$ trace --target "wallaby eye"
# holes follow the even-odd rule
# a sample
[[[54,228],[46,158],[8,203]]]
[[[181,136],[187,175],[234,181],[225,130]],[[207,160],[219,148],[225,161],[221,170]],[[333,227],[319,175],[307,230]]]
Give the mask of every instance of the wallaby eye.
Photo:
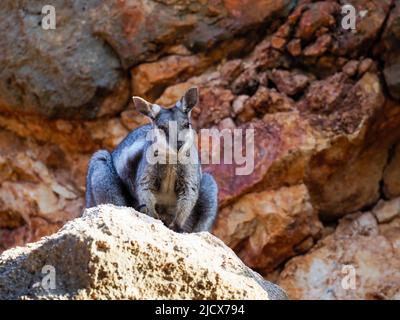
[[[158,128],[163,131],[165,132],[168,131],[168,126],[164,124],[160,124],[162,125],[158,125]]]
[[[184,123],[183,125],[183,129],[189,129],[190,127],[190,123],[188,122],[189,123]]]

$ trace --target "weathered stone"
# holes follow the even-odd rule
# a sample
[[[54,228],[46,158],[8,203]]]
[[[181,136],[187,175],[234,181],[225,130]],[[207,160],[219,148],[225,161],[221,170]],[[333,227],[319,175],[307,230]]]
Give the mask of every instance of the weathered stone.
[[[285,71],[287,70],[273,70],[270,77],[280,91],[290,96],[294,95],[304,90],[308,84],[310,79],[305,75],[300,73]]]
[[[245,123],[250,121],[255,118],[260,117],[267,113],[287,112],[295,110],[295,105],[294,101],[285,94],[276,91],[276,89],[269,89],[265,87],[260,85],[255,93],[251,97],[245,96],[240,96],[235,101],[233,105],[234,110],[236,101],[236,107],[238,110],[237,104],[242,103],[242,97],[247,97],[243,99],[244,101],[239,114],[237,114],[237,118],[240,123]]]
[[[389,159],[383,175],[383,190],[386,197],[390,198],[399,197],[400,195],[400,144],[393,147],[391,154],[389,154]]]
[[[192,56],[169,56],[161,59],[155,62],[141,64],[137,67],[131,70],[132,80],[132,94],[136,96],[140,96],[148,100],[152,100],[160,94],[166,86],[173,84],[174,81],[185,80],[190,77],[195,75],[195,73],[202,70],[197,69],[201,62],[199,57],[191,55]]]
[[[10,228],[10,224],[7,224],[9,227],[0,229],[0,253],[7,249],[18,246],[23,246],[27,243],[38,241],[41,237],[47,236],[56,232],[63,226],[63,222],[51,223],[42,218],[38,217],[31,217],[28,224],[24,224],[18,227],[14,228],[15,227]],[[12,221],[16,221],[15,217],[12,217]]]
[[[67,221],[79,215],[83,208],[87,165],[92,153],[99,148],[113,149],[126,135],[128,130],[119,118],[103,119],[84,122],[61,120],[45,120],[36,116],[12,117],[1,114],[0,119],[0,183],[0,251],[16,245],[22,245],[27,242],[37,241],[39,237],[53,233]],[[131,121],[129,125],[132,130],[135,126],[135,122]],[[138,124],[139,118],[136,118],[136,127]]]
[[[299,39],[295,39],[291,41],[290,41],[287,46],[287,49],[292,56],[296,57],[300,55],[302,51],[301,42],[301,40]]]
[[[252,94],[256,91],[259,84],[259,80],[257,78],[257,72],[252,68],[247,68],[240,76],[236,78],[231,87],[232,87],[233,94],[234,93],[238,95],[241,94],[247,94],[251,95]]]
[[[76,216],[82,210],[82,192],[79,188],[79,182],[73,180],[70,169],[66,165],[65,161],[72,162],[72,157],[68,156],[60,149],[53,145],[46,145],[47,152],[44,152],[42,147],[19,138],[11,133],[0,129],[0,164],[1,179],[0,184],[0,224],[2,228],[9,228],[18,227],[25,224],[30,227],[32,217],[39,217],[50,223],[56,223],[63,222]],[[54,170],[52,166],[57,166],[59,170]],[[79,171],[78,167],[74,169]]]
[[[306,40],[310,40],[314,34],[319,28],[324,27],[329,27],[334,25],[336,21],[334,17],[334,14],[339,11],[339,5],[334,2],[316,2],[307,6],[307,8],[302,15],[298,24],[296,33],[296,37]]]
[[[225,81],[229,84],[237,78],[243,71],[243,65],[242,60],[238,59],[234,59],[228,61],[220,66],[220,70],[221,78],[227,80]]]
[[[236,203],[221,210],[213,232],[216,235],[237,252],[244,262],[249,266],[265,272],[271,271],[282,262],[300,251],[299,247],[308,238],[316,238],[322,227],[316,213],[311,204],[307,190],[304,185],[289,187],[283,187],[277,190],[252,193],[246,195],[239,199]]]
[[[380,200],[377,205],[376,205],[372,211],[372,212],[376,217],[379,223],[384,223],[389,222],[395,217],[400,215],[400,198],[396,198],[390,201],[386,201]]]
[[[4,252],[0,257],[0,299],[199,299],[285,299],[286,295],[280,288],[264,280],[257,274],[245,266],[230,249],[219,240],[208,233],[188,234],[177,234],[163,226],[161,222],[130,209],[111,206],[101,206],[87,210],[83,217],[70,222],[59,232],[36,243]],[[42,270],[43,266],[51,266],[55,269],[54,290],[42,287]]]
[[[198,84],[199,83],[195,82],[187,81],[188,82],[181,83],[168,87],[163,93],[156,101],[157,104],[166,106],[171,105],[180,99],[189,88]]]
[[[150,119],[147,117],[143,115],[138,111],[134,109],[129,109],[124,111],[123,111],[120,116],[121,118],[121,122],[124,127],[130,131],[142,125],[144,125],[150,123]]]
[[[335,233],[323,239],[306,255],[293,258],[285,266],[279,277],[278,284],[283,287],[291,298],[298,299],[398,299],[400,295],[400,218],[395,219],[390,223],[378,225],[373,215],[368,213],[358,213],[341,219]]]
[[[392,144],[399,139],[399,132],[395,128],[400,124],[399,109],[394,105],[389,103],[385,104],[378,78],[374,75],[366,73],[360,81],[349,91],[343,101],[335,104],[336,110],[324,120],[320,116],[312,120],[323,132],[333,130],[335,138],[332,138],[330,147],[317,153],[311,158],[306,179],[306,183],[309,188],[313,202],[323,216],[328,219],[336,218],[361,209],[376,202],[380,195],[380,183],[385,166],[388,159],[388,151]],[[357,110],[351,107],[355,105],[360,106]]]
[[[135,110],[129,96],[135,93],[166,107],[175,103],[189,87],[196,86],[200,89],[200,104],[193,112],[194,128],[234,129],[255,129],[254,171],[239,176],[235,170],[245,165],[236,163],[204,164],[204,170],[213,174],[220,188],[220,213],[217,230],[230,242],[240,238],[233,247],[248,263],[257,267],[269,278],[279,277],[283,262],[298,254],[310,255],[320,247],[314,244],[317,239],[333,237],[338,231],[337,220],[341,217],[380,204],[372,210],[380,223],[377,228],[396,243],[398,221],[395,204],[380,201],[400,196],[399,146],[400,110],[397,99],[398,27],[398,1],[359,0],[350,2],[357,10],[357,29],[353,31],[341,28],[341,4],[336,1],[250,1],[248,10],[242,11],[242,2],[228,1],[202,6],[192,0],[186,3],[134,0],[122,3],[107,1],[85,4],[85,11],[75,0],[65,9],[66,3],[57,2],[57,30],[46,31],[32,26],[40,20],[40,0],[15,4],[7,0],[0,5],[0,17],[7,9],[11,16],[1,20],[0,25],[12,30],[0,42],[2,48],[12,49],[0,52],[0,60],[6,68],[0,72],[0,109],[4,111],[0,115],[0,250],[37,240],[39,236],[51,234],[68,220],[77,216],[83,204],[87,163],[92,153],[100,148],[113,149],[130,131],[150,120]],[[261,194],[269,199],[292,199],[294,188],[304,184],[308,187],[307,198],[325,224],[323,230],[314,233],[303,228],[303,213],[296,214],[296,231],[282,232],[285,219],[263,220],[259,218],[264,209],[244,200]],[[267,18],[274,16],[268,9],[280,7],[296,7],[285,20],[277,19],[270,25]],[[17,32],[30,29],[30,33],[17,35],[8,25],[19,15]],[[74,117],[79,120],[48,120],[35,114],[38,110],[48,116],[63,118]],[[249,225],[237,218],[239,206],[247,210],[240,216],[253,217]],[[360,223],[373,225],[373,217],[368,213]],[[16,44],[29,37],[29,42],[21,42],[23,51],[14,53]],[[338,255],[341,248],[333,246],[326,255]],[[353,294],[342,291],[338,297],[351,298]],[[277,16],[289,14],[285,9],[277,9]],[[379,293],[372,298],[398,297]],[[25,63],[25,53],[36,58]],[[72,47],[64,47],[56,42],[57,38]],[[57,72],[57,81],[47,82]],[[374,228],[368,227],[362,233],[368,234]],[[241,151],[243,156],[249,150],[242,147]],[[249,240],[241,237],[249,232]],[[19,102],[10,108],[13,99]],[[12,74],[19,75],[7,82]],[[29,11],[17,11],[21,6]],[[97,118],[88,121],[78,118]]]
[[[294,111],[295,109],[295,104],[293,100],[284,94],[276,91],[275,89],[271,89],[269,93],[269,106],[268,111],[269,113],[282,112],[287,112]]]
[[[329,113],[335,109],[338,104],[342,101],[348,92],[351,86],[351,83],[348,78],[346,74],[342,73],[337,73],[323,80],[316,81],[311,84],[305,94],[304,98],[298,102],[298,109],[302,111],[307,111],[325,113]]]
[[[230,129],[232,129],[231,130],[236,128],[236,126],[232,118],[224,118],[226,119],[222,119],[218,126],[219,130]]]
[[[329,48],[332,42],[332,36],[328,34],[325,34],[319,37],[318,37],[316,41],[312,44],[304,48],[303,55],[307,57],[318,57],[325,53]]]
[[[280,50],[281,50],[285,47],[286,43],[286,40],[277,36],[273,36],[271,40],[271,44],[273,48]]]
[[[120,70],[120,65],[118,57],[104,41],[92,34],[91,29],[92,24],[98,16],[96,9],[97,3],[93,2],[84,5],[78,1],[74,1],[69,5],[61,1],[53,1],[56,8],[58,25],[55,30],[43,30],[41,24],[42,16],[41,11],[43,6],[50,3],[38,0],[36,1],[24,1],[17,3],[13,1],[2,1],[0,8],[0,30],[8,30],[0,40],[0,47],[3,48],[0,57],[0,64],[7,67],[1,69],[0,80],[0,109],[4,111],[30,113],[37,113],[50,117],[77,118],[92,118],[99,114],[115,113],[122,110],[129,96],[129,83],[127,74]]]
[[[150,101],[154,101],[158,97],[159,97],[165,88],[176,83],[182,82],[193,76],[200,74],[215,62],[220,60],[224,57],[228,57],[236,52],[241,52],[248,43],[242,39],[238,39],[224,44],[216,49],[206,53],[200,53],[196,55],[188,55],[184,56],[178,55],[171,55],[160,59],[154,62],[141,64],[131,70],[132,84],[132,94],[142,97]],[[229,72],[235,73],[235,70],[226,70],[229,66],[224,69],[225,77],[231,76]],[[232,66],[237,68],[240,66]]]
[[[393,2],[394,7],[391,12],[387,22],[386,27],[383,33],[381,41],[379,45],[383,55],[385,63],[384,72],[385,79],[391,95],[394,98],[400,100],[400,61],[399,57],[400,51],[400,32],[399,28],[400,18],[400,5],[397,0]]]
[[[311,3],[307,1],[300,1],[295,9],[280,28],[282,30],[291,29],[293,39],[287,39],[288,43],[287,48],[288,53],[296,58],[296,63],[305,65],[317,75],[325,77],[339,71],[342,65],[339,61],[344,58],[357,58],[372,49],[372,46],[378,42],[380,33],[385,24],[385,21],[390,11],[392,1],[388,0],[383,1],[369,0],[362,1],[351,1],[347,2],[355,7],[357,15],[356,20],[356,31],[342,29],[342,20],[344,16],[341,12],[342,5],[333,1],[318,1]],[[391,43],[396,43],[395,37],[389,36],[386,44]],[[306,46],[302,52],[302,44]],[[394,81],[395,75],[390,78]]]
[[[362,55],[367,52],[378,38],[380,31],[384,25],[386,17],[387,17],[392,1],[388,0],[378,1],[374,0],[358,1],[355,0],[347,2],[355,7],[357,13],[356,26],[357,32],[352,32],[352,30],[343,30],[341,27],[340,20],[338,22],[338,26],[334,36],[337,38],[337,45],[332,48],[332,53],[339,56],[345,56],[355,57],[359,55]],[[343,15],[337,16],[342,20]]]
[[[0,80],[0,110],[5,111],[41,114],[47,117],[68,118],[93,118],[105,115],[115,115],[123,110],[130,96],[128,76],[128,69],[142,62],[149,62],[169,52],[174,52],[177,43],[194,51],[210,49],[226,41],[242,42],[240,48],[251,47],[252,37],[240,37],[244,30],[255,31],[273,17],[287,15],[292,5],[290,1],[251,1],[247,3],[249,10],[242,10],[242,3],[238,1],[217,2],[206,6],[194,0],[183,3],[164,1],[148,1],[138,0],[118,2],[112,1],[93,1],[83,4],[81,0],[64,1],[56,0],[52,2],[56,9],[57,24],[55,30],[44,30],[41,25],[42,17],[42,7],[50,4],[44,0],[14,2],[16,1],[6,0],[0,4],[0,30],[7,30],[0,41],[2,52],[0,56],[0,65],[7,66],[1,69]],[[207,65],[201,57],[199,62],[181,60],[187,66],[179,71],[178,75],[188,70],[186,77],[190,74],[190,66],[199,66],[198,72]],[[236,46],[227,45],[228,51]],[[220,54],[225,55],[223,49]]]
[[[205,88],[200,91],[199,103],[197,107],[192,111],[193,123],[196,128],[206,128],[217,124],[225,118],[230,116],[232,112],[231,107],[234,97],[230,90],[225,89],[216,87],[210,88]]]
[[[367,72],[368,71],[373,67],[374,63],[373,59],[367,58],[361,61],[358,68],[358,72],[360,76]]]
[[[353,76],[357,73],[359,65],[359,61],[355,60],[350,60],[350,61],[346,63],[343,67],[343,72],[347,74],[349,77]],[[366,72],[361,72],[364,73]]]
[[[235,115],[237,115],[241,113],[244,109],[245,101],[250,97],[246,95],[239,95],[234,101],[232,105],[232,110]]]
[[[220,144],[219,148],[222,160],[218,163],[204,164],[204,170],[213,174],[219,186],[219,197],[220,205],[223,206],[239,197],[241,195],[252,190],[262,190],[279,187],[286,184],[295,184],[300,182],[304,178],[306,166],[312,151],[316,144],[316,140],[308,123],[302,120],[296,112],[290,113],[279,113],[271,115],[263,121],[258,120],[237,127],[243,130],[243,139],[245,139],[246,134],[250,135],[252,131],[245,131],[248,129],[254,129],[254,163],[251,154],[251,149],[244,144],[243,145],[242,155],[248,155],[249,161],[243,164],[235,161],[231,164],[222,162],[224,153],[223,149],[224,143]],[[236,174],[240,167],[243,172],[242,174]]]
[[[393,97],[397,99],[400,99],[400,80],[399,82],[400,76],[400,59],[399,59],[391,61],[393,64],[385,67],[384,72],[385,79]]]
[[[268,112],[269,106],[269,96],[270,90],[263,86],[259,86],[256,92],[248,99],[247,99],[245,103],[244,110],[251,109],[255,111],[258,115],[262,115]]]
[[[241,34],[243,29],[251,30],[274,16],[286,16],[292,5],[289,1],[260,1],[252,0],[246,3],[247,10],[243,10],[243,4],[239,1],[232,1],[216,2],[212,4],[206,5],[194,0],[183,3],[164,1],[152,1],[148,3],[144,1],[136,0],[136,1],[117,3],[108,0],[98,8],[98,13],[106,16],[95,24],[95,32],[111,45],[121,59],[123,66],[129,66],[153,57],[159,57],[164,47],[175,45],[177,42],[192,50],[209,49],[217,42],[228,39],[237,34]]]

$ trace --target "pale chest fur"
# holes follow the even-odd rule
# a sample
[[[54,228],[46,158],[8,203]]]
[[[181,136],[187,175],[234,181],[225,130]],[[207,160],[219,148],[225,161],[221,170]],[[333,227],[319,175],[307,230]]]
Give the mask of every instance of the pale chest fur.
[[[161,205],[166,205],[170,206],[176,204],[176,196],[175,189],[176,181],[177,177],[176,166],[166,166],[161,180],[160,189],[157,195],[157,203]]]

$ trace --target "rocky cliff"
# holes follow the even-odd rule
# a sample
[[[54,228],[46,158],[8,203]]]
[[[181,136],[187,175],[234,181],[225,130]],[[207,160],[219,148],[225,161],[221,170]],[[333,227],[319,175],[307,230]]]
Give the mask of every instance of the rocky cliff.
[[[400,0],[350,0],[357,13],[356,30],[344,30],[341,25],[343,1],[234,1],[169,1],[135,0],[122,2],[110,1],[16,1],[3,0],[0,5],[0,30],[8,30],[1,39],[0,70],[0,250],[35,241],[58,230],[65,222],[81,215],[83,205],[86,166],[92,152],[100,148],[113,149],[129,131],[146,122],[133,108],[129,97],[135,94],[168,106],[189,87],[196,84],[200,90],[200,104],[193,114],[195,128],[255,128],[255,170],[248,176],[235,175],[235,164],[205,165],[203,169],[214,174],[220,189],[220,211],[213,233],[230,246],[247,265],[281,285],[292,298],[398,298],[400,288],[398,259],[399,209],[396,204],[400,195],[400,60]],[[55,6],[57,13],[57,29],[44,31],[41,27],[41,7],[49,2]],[[356,274],[356,290],[343,289],[341,269],[352,264]],[[378,211],[391,218],[379,218]]]
[[[220,240],[206,232],[195,234],[178,234],[170,230],[159,221],[130,209],[104,205],[86,211],[83,216],[68,223],[57,233],[38,242],[4,252],[0,257],[0,299],[235,299],[286,299],[286,294],[277,286],[265,280],[249,268]]]

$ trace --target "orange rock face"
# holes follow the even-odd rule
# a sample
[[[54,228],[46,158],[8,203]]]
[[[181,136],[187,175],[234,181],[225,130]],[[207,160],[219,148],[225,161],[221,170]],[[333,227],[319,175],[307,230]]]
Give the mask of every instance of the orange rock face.
[[[0,115],[1,128],[0,133],[0,251],[12,247],[39,240],[43,236],[49,235],[56,231],[67,221],[80,216],[84,207],[84,195],[87,165],[92,152],[100,148],[112,149],[123,139],[132,127],[136,127],[147,120],[135,116],[135,121],[129,121],[129,116],[85,122],[75,121],[42,119],[35,116],[27,117],[21,117],[13,115]],[[135,111],[127,109],[124,113]]]
[[[385,169],[383,179],[384,177],[384,190],[385,196],[391,198],[400,196],[400,180],[397,178],[400,177],[400,145],[398,144],[389,151],[389,156],[388,163]]]
[[[68,220],[80,216],[84,203],[86,167],[92,153],[99,149],[112,150],[130,131],[149,121],[134,109],[129,96],[138,95],[164,106],[174,104],[191,85],[199,88],[200,102],[192,112],[192,124],[198,130],[205,128],[254,132],[254,157],[249,158],[252,169],[246,174],[237,173],[244,163],[203,163],[203,170],[214,175],[219,187],[219,213],[213,232],[238,253],[245,263],[261,272],[265,277],[278,279],[291,297],[300,299],[399,298],[398,205],[400,186],[399,13],[399,2],[369,0],[351,1],[357,12],[355,31],[343,30],[340,1],[192,1],[105,1],[65,8],[58,16],[65,26],[58,38],[49,33],[43,34],[36,16],[21,16],[17,27],[0,40],[3,50],[0,56],[0,74],[0,228],[0,250],[27,243],[54,232]],[[16,19],[13,1],[4,0],[0,6],[0,31]],[[353,265],[356,273],[356,290],[343,289],[341,279],[354,269],[342,271],[344,265]],[[208,148],[200,135],[200,150],[224,155],[223,143],[215,149]],[[249,150],[244,142],[235,153],[245,155]],[[30,3],[26,12],[36,12]],[[61,40],[66,46],[56,45]]]
[[[294,255],[301,253],[299,246],[306,239],[311,238],[310,246],[317,237],[322,228],[316,212],[311,203],[306,186],[302,185],[289,187],[283,187],[278,190],[248,193],[239,199],[232,205],[226,207],[220,211],[213,233],[234,249],[247,265],[265,273],[270,272],[282,262]]]
[[[395,199],[395,211],[390,203],[375,209],[371,212],[356,213],[341,219],[335,232],[318,242],[310,252],[303,256],[294,258],[286,264],[279,277],[279,285],[284,288],[291,299],[400,299],[400,293],[400,212],[398,204],[399,199]],[[381,211],[390,211],[391,218],[379,224],[376,217],[389,215]]]

